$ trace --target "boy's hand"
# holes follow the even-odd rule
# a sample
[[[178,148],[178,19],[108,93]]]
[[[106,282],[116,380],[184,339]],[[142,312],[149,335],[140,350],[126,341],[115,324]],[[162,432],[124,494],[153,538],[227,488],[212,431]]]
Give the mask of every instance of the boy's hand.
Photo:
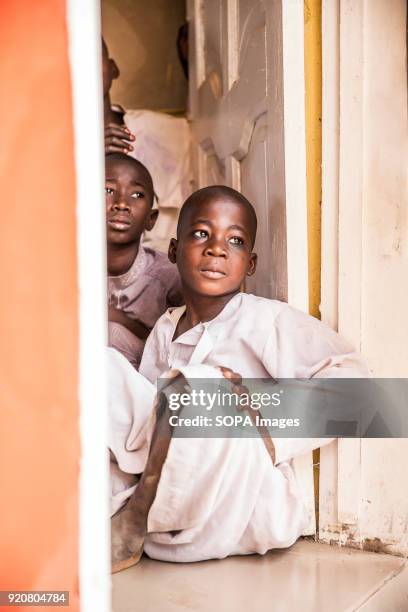
[[[257,413],[250,407],[245,407],[237,410],[247,410],[254,424],[258,429],[260,436],[263,440],[266,449],[272,461],[272,464],[275,465],[276,455],[275,446],[266,425],[257,425],[256,418]],[[225,378],[230,380],[232,385],[232,391],[239,395],[246,394],[250,395],[248,389],[242,383],[242,376],[228,368],[220,366],[220,368]]]
[[[131,143],[135,138],[128,128],[124,125],[121,126],[110,122],[105,128],[104,134],[105,148],[105,154],[114,153],[122,153],[127,154],[133,150]]]
[[[249,392],[246,386],[242,385],[242,377],[239,373],[233,372],[230,368],[219,366],[219,368],[226,379],[230,380],[232,388],[232,392],[238,395],[249,394]]]

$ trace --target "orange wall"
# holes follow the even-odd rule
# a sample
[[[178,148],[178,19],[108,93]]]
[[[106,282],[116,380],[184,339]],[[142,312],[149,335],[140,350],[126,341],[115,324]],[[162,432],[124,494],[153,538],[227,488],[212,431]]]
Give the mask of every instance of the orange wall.
[[[1,214],[0,219],[0,399],[1,413],[0,436],[0,589],[61,589],[71,591],[71,609],[78,610],[78,466],[79,462],[78,403],[78,335],[76,257],[75,188],[71,91],[67,47],[66,6],[64,0],[9,0],[0,3],[0,147]]]

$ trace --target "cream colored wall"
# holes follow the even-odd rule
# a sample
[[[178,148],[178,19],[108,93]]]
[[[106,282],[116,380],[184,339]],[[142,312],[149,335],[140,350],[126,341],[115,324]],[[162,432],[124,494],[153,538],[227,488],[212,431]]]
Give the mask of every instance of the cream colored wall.
[[[113,84],[112,95],[112,102],[119,103],[128,108],[147,108],[157,110],[181,110],[186,108],[187,94],[187,82],[178,59],[176,46],[177,32],[185,20],[185,0],[102,0],[102,29],[112,57],[114,57],[121,71],[121,77]]]
[[[362,351],[375,377],[408,377],[408,283],[408,217],[407,170],[408,148],[406,59],[406,0],[339,0],[324,0],[323,37],[328,47],[335,43],[338,48],[323,48],[323,129],[325,133],[323,151],[323,219],[322,318],[332,324],[338,323],[339,332]],[[408,475],[404,467],[408,450],[408,439],[383,440],[377,439],[343,440],[321,452],[320,534],[322,538],[408,556]],[[338,245],[337,253],[330,251],[330,243]],[[339,61],[337,71],[327,63]],[[331,148],[330,142],[337,143],[337,151]],[[338,31],[338,39],[330,35]]]

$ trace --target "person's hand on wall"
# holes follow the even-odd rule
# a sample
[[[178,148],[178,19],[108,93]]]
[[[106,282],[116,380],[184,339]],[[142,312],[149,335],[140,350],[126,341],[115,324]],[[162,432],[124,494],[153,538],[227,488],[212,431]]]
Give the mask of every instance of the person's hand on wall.
[[[105,144],[105,154],[114,153],[122,153],[126,154],[130,153],[133,149],[131,142],[135,141],[135,137],[125,125],[118,125],[114,123],[109,123],[105,128],[104,136]]]

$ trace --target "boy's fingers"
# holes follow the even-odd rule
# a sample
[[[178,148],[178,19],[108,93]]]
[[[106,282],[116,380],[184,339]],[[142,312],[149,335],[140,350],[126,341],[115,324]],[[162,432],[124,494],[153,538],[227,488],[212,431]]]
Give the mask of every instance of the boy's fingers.
[[[106,146],[105,149],[105,155],[108,155],[108,153],[124,153],[126,154],[128,152],[127,149],[121,149],[118,147]]]
[[[241,385],[242,381],[242,376],[238,373],[234,372],[229,368],[225,368],[227,367],[220,366],[220,369],[224,377],[230,380],[236,385]]]
[[[106,130],[104,135],[105,139],[112,138],[116,138],[125,141],[132,142],[136,139],[133,136],[124,132]]]
[[[238,374],[238,372],[234,372],[230,369],[232,368],[227,368],[223,366],[220,366],[220,369],[224,377],[224,378],[228,378],[228,379],[233,381],[235,384],[240,385],[242,382],[242,378],[241,374]]]
[[[233,391],[238,395],[242,395],[244,394],[249,395],[249,392],[246,386],[245,386],[241,384],[239,385],[233,385]]]
[[[133,149],[133,147],[129,142],[117,137],[109,137],[105,138],[106,145],[107,144],[108,144],[116,146],[120,146],[126,148]]]
[[[122,153],[126,154],[129,152],[127,148],[119,147],[111,145],[105,145],[105,154],[114,153]]]
[[[231,374],[233,373],[231,369],[223,366],[219,366],[219,368],[224,376],[225,377],[227,377],[227,374]]]
[[[105,150],[113,151],[114,150],[120,152],[127,152],[133,150],[133,146],[129,143],[119,138],[114,137],[105,138]],[[116,149],[112,149],[113,146]]]
[[[229,380],[232,380],[236,377],[236,373],[235,373],[229,368],[222,366],[219,367],[224,377]]]
[[[126,126],[119,126],[115,124],[108,124],[105,128],[105,136],[110,135],[117,136],[121,138],[124,138],[128,140],[135,140],[135,137]]]

